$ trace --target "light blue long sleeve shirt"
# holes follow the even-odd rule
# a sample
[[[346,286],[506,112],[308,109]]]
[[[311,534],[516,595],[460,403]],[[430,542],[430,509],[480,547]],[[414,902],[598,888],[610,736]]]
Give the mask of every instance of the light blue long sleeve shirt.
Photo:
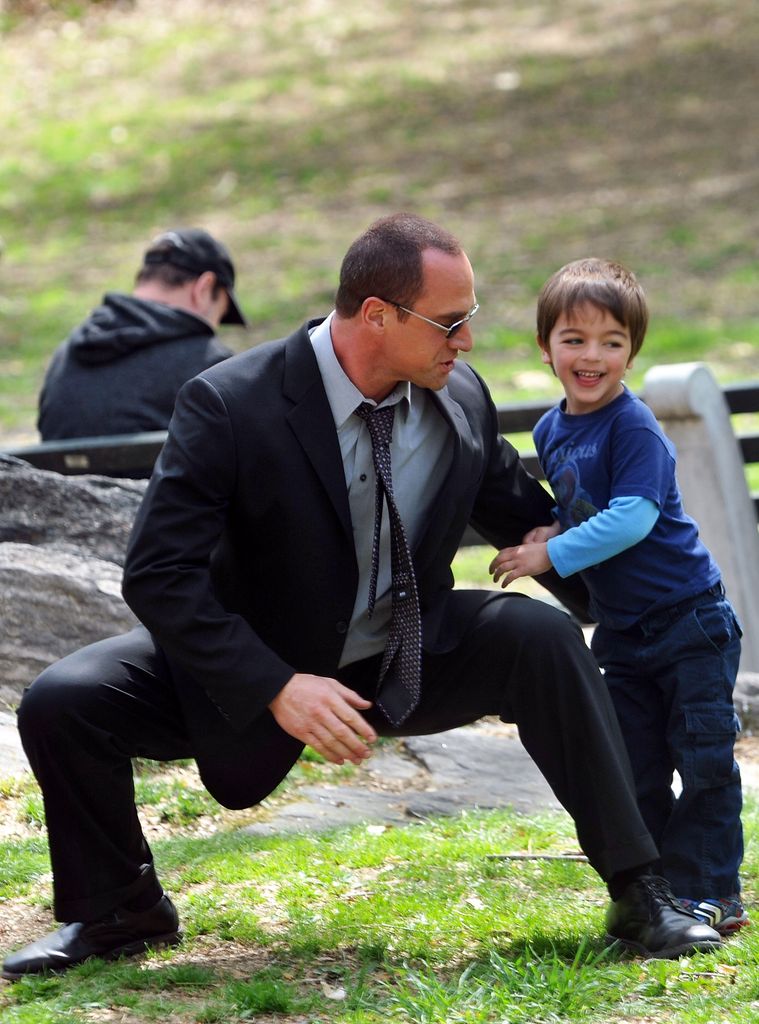
[[[610,499],[609,507],[548,541],[547,549],[550,560],[560,576],[565,577],[605,561],[636,544],[649,534],[659,515],[659,506],[649,498],[633,496],[623,496]]]

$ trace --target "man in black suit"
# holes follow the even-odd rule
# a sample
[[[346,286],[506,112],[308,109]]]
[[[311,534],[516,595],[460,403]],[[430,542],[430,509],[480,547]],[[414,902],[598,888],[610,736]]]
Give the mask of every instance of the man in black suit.
[[[18,711],[22,740],[45,797],[57,918],[70,923],[5,959],[5,978],[67,966],[92,956],[131,953],[178,937],[177,913],[160,885],[134,807],[131,758],[195,758],[208,791],[227,807],[249,807],[273,791],[307,744],[336,764],[366,759],[377,736],[438,732],[491,714],[518,724],[523,742],[576,823],[580,844],[611,892],[607,934],[647,955],[663,957],[716,948],[720,936],[682,910],[652,869],[658,853],[639,816],[622,740],[602,678],[573,620],[547,603],[495,590],[454,590],[450,565],[469,522],[499,549],[518,542],[528,529],[551,520],[551,500],[498,431],[496,412],[482,379],[456,356],[472,347],[471,320],[477,310],[472,269],[456,238],[423,218],[401,214],[376,222],[352,244],[343,262],[335,309],[326,320],[314,320],[286,338],[233,357],[189,381],[179,394],[169,433],[133,529],[125,567],[123,594],[142,624],[129,634],[92,645],[49,667],[29,688]],[[544,581],[569,603],[578,596],[556,577]],[[378,421],[391,424],[393,443],[374,434]]]

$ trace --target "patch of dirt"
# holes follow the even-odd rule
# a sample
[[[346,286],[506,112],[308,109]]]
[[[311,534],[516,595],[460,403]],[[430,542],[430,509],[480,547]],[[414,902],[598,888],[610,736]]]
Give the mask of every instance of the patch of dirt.
[[[0,904],[0,951],[6,951],[17,948],[36,939],[49,930],[56,927],[50,910],[41,908],[38,903],[32,905],[19,899],[12,899]],[[35,896],[39,899],[39,889]]]

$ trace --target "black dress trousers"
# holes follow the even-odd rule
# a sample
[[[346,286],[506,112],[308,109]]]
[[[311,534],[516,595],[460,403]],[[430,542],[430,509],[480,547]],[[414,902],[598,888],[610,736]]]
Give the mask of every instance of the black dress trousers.
[[[135,807],[131,758],[167,760],[194,756],[193,744],[184,725],[174,675],[164,655],[143,626],[127,634],[93,644],[48,667],[28,689],[19,707],[19,728],[24,747],[44,796],[54,881],[54,912],[59,921],[94,920],[138,894],[160,889]],[[638,812],[627,754],[604,681],[580,631],[566,614],[542,601],[497,592],[470,618],[461,641],[450,651],[423,654],[421,700],[403,726],[394,729],[374,707],[365,715],[381,735],[433,734],[493,715],[518,725],[521,740],[576,825],[579,843],[601,878],[656,860],[657,850]],[[225,739],[208,771],[222,782],[227,806],[250,806],[267,796],[287,774],[302,750],[302,744],[282,731],[268,711],[247,731],[235,732],[222,721],[211,723]],[[379,657],[340,669],[339,679],[371,700],[375,696]],[[460,618],[472,605],[460,591],[449,594],[447,615]]]

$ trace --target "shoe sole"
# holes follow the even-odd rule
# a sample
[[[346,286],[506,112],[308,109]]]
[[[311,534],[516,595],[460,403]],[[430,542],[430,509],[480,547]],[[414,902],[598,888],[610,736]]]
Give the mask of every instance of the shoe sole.
[[[733,935],[740,931],[741,929],[750,925],[750,919],[746,913],[740,918],[729,918],[725,921],[721,922],[716,925],[712,925],[716,931],[722,935],[728,936]]]
[[[148,950],[177,944],[181,941],[183,936],[181,931],[177,931],[158,935],[132,942],[103,953],[94,953],[83,959],[57,966],[53,965],[35,971],[17,972],[2,970],[0,977],[9,981],[17,981],[25,977],[61,972],[77,966],[85,961],[97,958],[107,961],[112,961],[122,957],[133,956]]]
[[[701,942],[682,944],[678,946],[668,947],[655,951],[649,950],[641,944],[630,940],[619,938],[607,933],[605,937],[606,944],[610,946],[616,944],[635,955],[644,957],[646,959],[673,959],[698,953],[713,953],[720,948],[721,942],[705,940]]]

